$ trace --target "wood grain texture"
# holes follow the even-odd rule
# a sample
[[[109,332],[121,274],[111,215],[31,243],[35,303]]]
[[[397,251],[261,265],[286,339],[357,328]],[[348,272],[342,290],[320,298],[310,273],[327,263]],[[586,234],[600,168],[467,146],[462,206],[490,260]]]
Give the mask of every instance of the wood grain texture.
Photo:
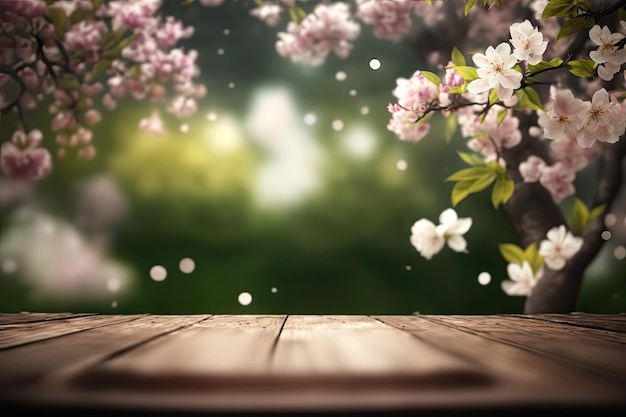
[[[87,415],[108,411],[110,415],[178,416],[184,414],[290,413],[315,414],[341,413],[366,414],[418,413],[422,416],[506,415],[537,412],[585,412],[595,415],[626,415],[626,384],[620,363],[609,370],[608,363],[624,358],[623,315],[585,315],[580,322],[569,315],[542,317],[515,315],[486,316],[244,315],[218,315],[44,316],[14,318],[0,314],[0,332],[8,331],[0,357],[0,409],[22,415],[27,411],[49,413],[52,409],[70,415]]]
[[[39,320],[36,322],[26,322],[18,324],[7,324],[0,326],[0,349],[11,348],[26,344],[66,335],[91,329],[97,327],[111,325],[117,323],[135,320],[138,316],[113,315],[105,316],[90,315],[86,316],[78,315],[65,318],[56,318],[53,320]]]
[[[21,384],[31,384],[41,379],[56,377],[59,374],[68,374],[81,371],[109,357],[173,331],[191,325],[209,316],[185,316],[131,315],[122,320],[102,321],[103,317],[94,316],[76,323],[64,323],[62,327],[64,332],[62,337],[38,339],[39,343],[30,343],[17,348],[0,350],[0,388],[16,387]],[[73,325],[82,331],[68,331],[68,327]],[[37,328],[31,330],[37,335],[41,335],[41,329]],[[59,323],[53,322],[49,324],[55,326]]]
[[[526,315],[516,315],[514,316],[530,319],[551,321],[551,322],[587,328],[598,329],[622,333],[626,333],[626,314],[611,315],[607,314],[571,313],[573,314],[548,314]]]
[[[518,347],[550,358],[554,361],[561,362],[569,367],[578,367],[587,371],[597,373],[603,378],[614,378],[626,384],[626,334],[604,330],[568,325],[564,326],[557,323],[526,318],[497,316],[468,316],[464,317],[442,316],[431,316],[430,319],[445,324],[497,341],[514,345]]]

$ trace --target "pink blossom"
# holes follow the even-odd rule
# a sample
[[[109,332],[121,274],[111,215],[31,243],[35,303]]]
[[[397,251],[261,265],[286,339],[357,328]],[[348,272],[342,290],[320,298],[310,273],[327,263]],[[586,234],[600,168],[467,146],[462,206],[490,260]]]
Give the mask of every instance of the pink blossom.
[[[534,182],[539,181],[543,170],[547,165],[544,160],[534,155],[530,155],[525,162],[520,163],[519,171],[523,178],[524,182]]]
[[[310,65],[321,65],[332,51],[339,58],[346,58],[352,48],[352,43],[360,33],[360,25],[352,20],[348,4],[340,2],[329,4],[318,4],[312,13],[308,14],[304,20],[298,24],[292,21],[288,23],[287,32],[278,32],[279,39],[276,44],[277,52],[284,57],[288,57],[294,62],[306,63]]]
[[[551,166],[547,166],[543,168],[541,176],[539,180],[542,186],[548,190],[551,194],[553,199],[556,203],[560,203],[565,198],[575,193],[575,188],[573,184],[575,177],[575,172],[561,162],[558,162]]]
[[[27,134],[22,130],[16,130],[12,136],[11,141],[1,144],[0,167],[5,174],[11,178],[23,180],[38,180],[47,176],[52,171],[52,158],[47,148],[40,147],[43,137],[42,132],[37,129],[33,129]]]
[[[373,26],[374,35],[379,38],[386,39],[396,42],[409,32],[412,24],[410,14],[413,7],[413,0],[407,0],[386,1],[366,0],[357,0],[357,5],[358,9],[357,14],[365,23]]]

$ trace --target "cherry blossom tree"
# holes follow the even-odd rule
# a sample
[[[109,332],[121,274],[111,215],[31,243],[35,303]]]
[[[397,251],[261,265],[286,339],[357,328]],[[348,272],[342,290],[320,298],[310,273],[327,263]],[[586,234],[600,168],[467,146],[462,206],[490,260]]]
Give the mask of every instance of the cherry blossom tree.
[[[626,153],[626,113],[623,66],[626,61],[626,1],[576,0],[433,0],[357,1],[255,0],[248,12],[277,30],[276,53],[296,65],[322,66],[328,58],[347,59],[362,32],[369,29],[376,37],[391,42],[407,41],[426,66],[390,83],[389,121],[386,128],[401,140],[417,144],[428,137],[435,122],[445,126],[445,137],[461,136],[468,149],[457,154],[467,166],[445,179],[452,184],[450,206],[442,209],[438,225],[427,219],[418,219],[411,229],[409,241],[423,258],[430,259],[446,247],[462,254],[471,244],[463,236],[477,220],[462,216],[462,200],[487,189],[494,210],[504,210],[520,241],[499,243],[499,249],[507,264],[508,279],[502,282],[502,290],[509,295],[526,297],[525,313],[562,313],[574,311],[584,273],[603,246],[604,215],[613,209],[623,180],[622,170]],[[71,151],[84,158],[94,157],[97,145],[90,128],[103,119],[102,110],[114,110],[119,99],[127,97],[163,104],[163,110],[183,119],[193,114],[206,89],[195,81],[201,71],[195,64],[198,52],[177,47],[179,40],[193,36],[193,28],[158,12],[163,0],[83,0],[77,1],[5,0],[0,3],[0,85],[5,93],[0,98],[1,115],[16,117],[21,127],[2,146],[0,166],[5,176],[38,180],[52,172],[53,154],[60,159]],[[42,145],[42,131],[31,127],[25,111],[46,106],[57,149]],[[592,175],[596,189],[593,201],[586,202],[576,194],[575,181],[581,175]],[[156,112],[137,124],[157,135],[162,132],[162,122]],[[219,6],[224,0],[197,0],[205,6]],[[565,201],[573,201],[573,213],[564,212]]]

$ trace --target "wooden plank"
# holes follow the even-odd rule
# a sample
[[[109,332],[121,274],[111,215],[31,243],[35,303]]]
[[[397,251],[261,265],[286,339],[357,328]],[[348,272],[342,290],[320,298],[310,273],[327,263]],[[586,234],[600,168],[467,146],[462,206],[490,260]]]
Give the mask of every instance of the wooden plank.
[[[412,333],[421,340],[441,350],[458,355],[471,361],[490,373],[496,381],[487,402],[493,404],[510,402],[522,405],[537,404],[551,404],[558,407],[564,404],[577,405],[608,406],[626,409],[626,398],[623,394],[626,387],[621,383],[614,381],[606,381],[600,377],[591,377],[577,368],[573,369],[553,361],[548,357],[536,354],[516,345],[486,336],[486,334],[468,330],[463,325],[452,326],[436,316],[419,316],[374,316],[377,320]],[[449,318],[467,322],[480,321],[482,317],[460,317],[454,316]],[[514,327],[507,330],[514,335],[518,329]],[[536,335],[537,341],[541,342],[543,336]]]
[[[484,334],[422,316],[288,316],[212,316],[203,321],[202,316],[145,316],[131,320],[20,346],[0,351],[0,382],[5,368],[12,374],[5,385],[0,384],[0,410],[33,410],[43,412],[55,410],[76,415],[88,415],[92,412],[122,415],[171,415],[225,413],[345,413],[382,415],[407,412],[424,416],[463,415],[497,415],[525,411],[585,411],[607,415],[626,411],[625,387],[622,382],[602,378],[506,341],[496,340]]]
[[[418,340],[408,333],[393,328],[366,316],[328,316],[300,315],[288,317],[275,350],[272,370],[274,374],[284,377],[297,378],[300,384],[343,387],[361,387],[373,385],[424,387],[428,388],[445,387],[449,389],[468,386],[481,386],[490,383],[490,377],[473,364],[436,349]]]
[[[505,316],[429,316],[429,319],[486,337],[501,342],[508,343],[562,362],[569,367],[578,367],[594,373],[626,383],[626,335],[609,331],[572,326],[565,326],[555,323],[524,318]]]
[[[550,321],[556,323],[573,325],[574,326],[585,327],[610,331],[622,333],[626,333],[626,314],[620,314],[616,315],[606,314],[572,313],[570,314],[547,314],[525,315],[515,315],[515,316],[524,318]]]
[[[14,348],[0,351],[0,387],[4,390],[17,387],[21,384],[29,384],[44,378],[57,378],[58,374],[66,374],[75,373],[108,357],[167,333],[198,322],[209,316],[203,315],[194,316],[138,315],[129,315],[127,320],[114,322],[109,325],[96,327],[84,331],[71,333]],[[56,321],[48,324],[54,326]]]
[[[94,328],[137,319],[140,316],[116,315],[90,315],[58,319],[51,321],[41,321],[32,323],[28,323],[9,325],[5,325],[0,328],[0,350],[57,337],[73,333],[80,332]]]
[[[37,322],[71,318],[93,315],[97,313],[42,313],[22,312],[20,313],[4,313],[0,314],[0,328],[4,325],[31,323]]]
[[[257,385],[254,378],[267,376],[271,353],[286,316],[276,315],[241,316],[221,315],[211,317],[205,321],[144,344],[106,361],[85,372],[80,378],[81,382],[93,387],[102,388],[113,385],[122,389],[158,389],[179,390],[212,387],[242,388],[248,384]]]

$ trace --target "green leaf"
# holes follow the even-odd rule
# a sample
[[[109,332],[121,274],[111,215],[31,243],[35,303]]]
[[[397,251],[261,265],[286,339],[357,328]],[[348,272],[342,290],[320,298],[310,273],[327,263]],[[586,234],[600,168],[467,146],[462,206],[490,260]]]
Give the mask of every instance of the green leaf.
[[[594,220],[596,218],[604,213],[606,206],[606,204],[602,204],[602,205],[596,207],[591,210],[590,215],[590,219],[589,217],[590,222]]]
[[[440,83],[441,85],[441,80],[439,76],[431,72],[427,71],[420,71],[420,72],[425,78],[436,86],[439,87]]]
[[[465,7],[464,12],[464,16],[467,16],[474,5],[475,5],[476,1],[477,0],[468,0]]]
[[[491,90],[490,88],[489,99],[489,104],[492,105],[501,101],[497,94],[496,89],[492,88]]]
[[[109,32],[102,36],[101,41],[100,39],[99,45],[105,50],[109,49],[113,47],[118,44],[123,37],[125,30],[123,29],[118,29],[112,32]]]
[[[69,21],[72,25],[84,20],[88,17],[88,13],[79,8],[76,8],[71,14],[69,18]]]
[[[476,68],[471,66],[460,66],[454,65],[452,68],[456,69],[462,77],[466,82],[470,82],[478,78],[479,78],[477,72]]]
[[[555,58],[551,60],[547,62],[548,61],[542,61],[537,64],[532,65],[528,65],[528,69],[530,73],[535,73],[541,71],[548,70],[553,68],[557,68],[563,64],[563,60],[560,58]]]
[[[585,27],[588,18],[583,16],[577,16],[565,21],[561,27],[554,41],[557,42],[561,39],[568,37],[576,33]]]
[[[572,214],[571,225],[573,232],[578,235],[581,235],[588,224],[590,220],[590,213],[588,208],[582,200],[576,198],[574,202]]]
[[[463,85],[459,86],[452,87],[448,92],[450,94],[461,94],[465,92],[467,88],[467,83],[466,81]]]
[[[508,109],[504,109],[504,110],[499,111],[497,115],[497,121],[498,125],[502,123],[502,122],[509,112]]]
[[[522,89],[516,90],[515,93],[518,99],[518,103],[516,104],[515,108],[528,108],[534,110],[544,110],[543,105],[539,96],[537,92],[531,87],[527,86]]]
[[[512,195],[514,191],[514,181],[507,177],[502,178],[498,177],[495,183],[494,187],[492,191],[491,198],[492,205],[497,209],[500,204],[505,204]]]
[[[480,166],[478,167],[473,167],[462,169],[451,175],[446,178],[445,181],[470,181],[484,177],[486,175],[493,175],[493,171],[484,166]]]
[[[109,60],[104,59],[100,60],[91,68],[90,73],[91,79],[94,80],[104,73],[111,67],[112,61],[110,60]]]
[[[580,59],[571,61],[567,64],[570,68],[569,72],[579,77],[585,78],[589,78],[593,77],[596,68],[598,64],[590,59]]]
[[[569,16],[576,11],[576,3],[569,0],[550,0],[547,4],[542,13],[542,17],[543,19],[554,16],[557,17],[564,17]]]
[[[455,184],[452,191],[451,196],[451,201],[453,208],[470,194],[475,193],[483,190],[489,186],[494,181],[496,177],[493,173],[489,173],[480,178],[474,180],[464,181],[460,181]]]
[[[49,13],[52,20],[55,31],[56,37],[62,38],[65,33],[67,29],[67,17],[64,11],[60,8],[54,7],[49,7]]]
[[[466,61],[464,56],[460,50],[455,46],[452,51],[451,58],[451,60],[455,66],[464,66],[466,65]]]
[[[305,10],[300,7],[296,6],[292,6],[287,10],[289,10],[289,14],[292,21],[299,23],[305,18],[307,14]]]
[[[508,243],[504,243],[499,245],[499,250],[501,254],[506,261],[510,263],[520,264],[521,265],[525,259],[525,254],[523,249],[517,245]]]
[[[479,154],[470,154],[465,152],[459,151],[457,152],[461,159],[469,165],[475,166],[484,164],[484,158]]]
[[[537,246],[532,242],[524,251],[524,259],[528,262],[531,267],[532,271],[535,273],[543,266],[544,262],[544,258],[539,254]]]

